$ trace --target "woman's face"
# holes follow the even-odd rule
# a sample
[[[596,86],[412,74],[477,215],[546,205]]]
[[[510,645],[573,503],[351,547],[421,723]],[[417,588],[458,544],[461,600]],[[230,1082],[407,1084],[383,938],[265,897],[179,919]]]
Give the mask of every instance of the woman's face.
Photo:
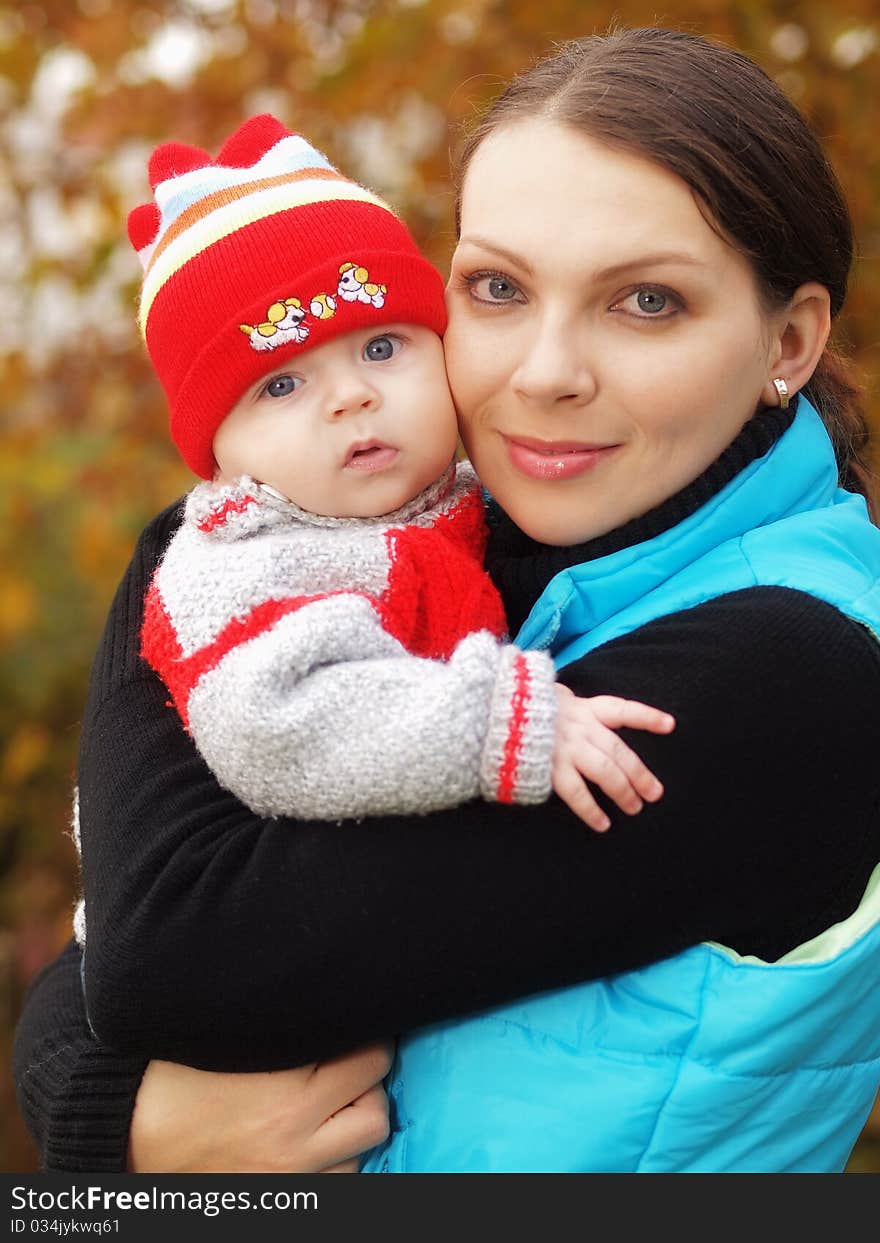
[[[520,527],[539,541],[559,545],[577,544],[644,513],[696,478],[727,446],[756,409],[770,379],[770,335],[749,263],[712,231],[685,182],[653,163],[595,142],[571,128],[546,120],[526,120],[496,131],[477,149],[463,187],[461,232],[448,285],[449,326],[445,339],[447,367],[467,452],[486,487]]]

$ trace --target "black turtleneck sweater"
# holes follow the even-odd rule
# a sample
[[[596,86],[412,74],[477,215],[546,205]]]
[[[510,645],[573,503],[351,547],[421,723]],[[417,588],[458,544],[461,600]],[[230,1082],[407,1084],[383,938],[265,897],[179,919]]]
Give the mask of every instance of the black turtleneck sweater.
[[[115,599],[93,669],[82,732],[80,779],[89,924],[86,981],[94,1036],[87,1025],[79,983],[79,952],[72,944],[33,985],[17,1034],[14,1065],[20,1104],[48,1169],[123,1169],[129,1114],[146,1058],[155,1057],[218,1069],[268,1069],[328,1057],[367,1041],[543,989],[633,968],[709,939],[770,961],[852,913],[880,856],[880,770],[875,757],[880,717],[880,648],[862,627],[812,596],[784,588],[753,587],[659,619],[592,652],[559,675],[578,694],[612,693],[650,702],[677,715],[677,731],[667,737],[633,733],[629,739],[666,786],[663,800],[629,819],[606,802],[613,828],[603,836],[588,830],[555,797],[539,807],[505,807],[478,802],[426,817],[391,817],[337,826],[257,818],[218,786],[166,704],[167,694],[137,655],[145,585],[181,516],[178,504],[147,527]],[[650,538],[691,514],[782,434],[791,416],[769,411],[752,421],[720,459],[684,491],[622,529],[573,549],[538,546],[502,515],[495,515],[488,562],[515,630],[551,577],[560,569]]]

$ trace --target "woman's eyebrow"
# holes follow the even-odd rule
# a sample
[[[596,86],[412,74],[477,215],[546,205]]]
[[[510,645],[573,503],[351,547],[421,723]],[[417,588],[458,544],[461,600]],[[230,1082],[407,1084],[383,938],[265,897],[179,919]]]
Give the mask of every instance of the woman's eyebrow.
[[[639,255],[616,264],[605,267],[592,274],[594,280],[604,280],[616,277],[628,271],[641,268],[668,265],[685,265],[693,267],[706,267],[704,262],[688,252],[665,251]],[[533,268],[523,256],[499,244],[479,235],[468,234],[460,237],[459,244],[470,244],[488,251],[513,264],[530,276],[534,275]]]
[[[606,267],[594,273],[595,279],[602,280],[618,276],[628,271],[635,269],[668,265],[685,265],[695,267],[706,267],[705,263],[691,254],[684,252],[657,252],[638,256],[620,263]]]
[[[490,251],[518,267],[531,276],[533,272],[531,265],[520,255],[498,244],[478,235],[462,235],[459,240],[459,244],[466,243]]]

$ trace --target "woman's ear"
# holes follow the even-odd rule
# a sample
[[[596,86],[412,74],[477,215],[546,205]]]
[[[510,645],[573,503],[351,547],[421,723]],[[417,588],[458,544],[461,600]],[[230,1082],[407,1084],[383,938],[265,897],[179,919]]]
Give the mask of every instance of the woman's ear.
[[[775,377],[784,380],[791,397],[807,384],[815,369],[829,337],[831,324],[829,291],[818,282],[810,282],[798,287],[787,306],[772,320],[771,348],[769,354],[770,372],[761,394],[764,404],[771,406],[779,404],[779,395],[773,384]]]

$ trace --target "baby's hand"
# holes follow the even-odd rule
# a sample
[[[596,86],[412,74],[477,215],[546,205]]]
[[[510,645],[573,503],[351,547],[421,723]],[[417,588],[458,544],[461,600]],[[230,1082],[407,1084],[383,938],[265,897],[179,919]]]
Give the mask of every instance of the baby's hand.
[[[578,697],[567,687],[556,684],[558,711],[552,769],[552,788],[577,816],[596,831],[605,832],[610,826],[610,821],[589,790],[585,780],[592,781],[627,814],[635,815],[643,808],[643,801],[656,802],[663,794],[662,784],[614,731],[624,727],[642,729],[661,734],[670,733],[675,727],[675,717],[642,703],[607,695],[585,698]]]

